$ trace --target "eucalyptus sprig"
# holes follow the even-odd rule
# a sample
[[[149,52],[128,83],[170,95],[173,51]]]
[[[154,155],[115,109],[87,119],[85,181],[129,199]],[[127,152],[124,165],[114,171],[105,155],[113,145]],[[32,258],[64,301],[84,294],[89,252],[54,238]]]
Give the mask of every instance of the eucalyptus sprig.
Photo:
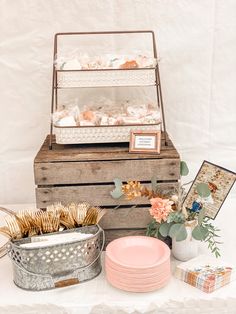
[[[146,233],[147,236],[154,237],[158,238],[159,234],[159,231],[160,223],[158,223],[155,219],[151,219],[153,220],[148,224],[147,228]]]
[[[192,234],[193,238],[200,241],[208,242],[208,247],[211,251],[217,257],[215,258],[220,257],[220,250],[218,246],[218,244],[222,244],[222,242],[217,241],[216,238],[219,238],[218,232],[221,230],[217,228],[211,223],[210,222],[210,218],[204,215],[206,211],[203,207],[198,216],[198,225],[193,229]]]
[[[222,242],[220,242],[216,239],[220,237],[218,234],[218,233],[220,230],[212,224],[210,222],[209,224],[210,218],[206,217],[203,219],[202,226],[208,230],[208,233],[204,241],[207,242],[208,242],[208,247],[211,251],[216,257],[217,258],[221,256],[220,254],[220,250],[218,246],[218,244],[222,244]]]

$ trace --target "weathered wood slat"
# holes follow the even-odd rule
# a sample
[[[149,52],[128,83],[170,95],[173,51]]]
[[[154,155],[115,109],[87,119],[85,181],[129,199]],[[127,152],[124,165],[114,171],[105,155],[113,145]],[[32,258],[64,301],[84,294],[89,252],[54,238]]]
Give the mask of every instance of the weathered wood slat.
[[[103,217],[99,223],[102,228],[105,229],[110,229],[131,228],[146,228],[148,224],[152,219],[152,218],[149,212],[150,205],[147,207],[137,207],[123,208],[113,209],[111,208],[107,209],[107,212]]]
[[[155,159],[170,158],[179,158],[179,155],[174,146],[172,142],[168,139],[168,146],[164,146],[164,141],[159,155],[147,154],[130,154],[127,143],[104,144],[84,145],[62,145],[54,144],[52,150],[49,150],[49,137],[47,137],[45,141],[37,155],[34,162],[37,163],[60,162],[59,161],[65,162],[68,161],[78,161],[101,160],[123,160],[127,159],[131,160],[142,159],[150,159],[157,158]]]
[[[144,204],[150,204],[146,198],[136,198],[135,200],[129,201],[122,197],[118,200],[111,197],[110,192],[114,189],[114,185],[105,185],[77,186],[43,187],[36,188],[36,199],[38,208],[44,208],[49,205],[55,202],[61,202],[65,203],[76,202],[81,202],[85,201],[90,203],[96,206],[112,206],[121,205]],[[158,190],[164,194],[172,191],[176,188],[178,188],[178,182],[173,182],[169,183],[158,183]],[[145,184],[146,187],[151,185]]]
[[[62,163],[58,162],[52,163],[34,163],[35,179],[35,183],[38,185],[74,184],[89,183],[100,183],[113,182],[113,179],[118,177],[124,181],[130,180],[149,181],[153,176],[157,177],[159,181],[166,180],[179,180],[180,159],[148,159],[143,161],[137,160],[107,161],[83,162],[68,162]]]
[[[145,235],[146,233],[146,229],[139,229],[131,230],[123,229],[117,230],[111,229],[109,230],[105,230],[105,246],[106,248],[107,244],[116,239],[121,237],[128,236]]]

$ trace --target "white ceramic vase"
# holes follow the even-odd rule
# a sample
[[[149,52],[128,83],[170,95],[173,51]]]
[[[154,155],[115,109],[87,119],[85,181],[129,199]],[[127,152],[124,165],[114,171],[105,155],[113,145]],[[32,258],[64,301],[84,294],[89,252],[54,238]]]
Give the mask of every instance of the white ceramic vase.
[[[185,240],[181,241],[176,241],[174,237],[172,240],[172,255],[178,260],[183,261],[187,261],[197,256],[198,254],[199,245],[199,241],[195,240],[192,236],[192,234],[193,226],[188,226],[190,225],[186,226],[187,233],[187,237]]]

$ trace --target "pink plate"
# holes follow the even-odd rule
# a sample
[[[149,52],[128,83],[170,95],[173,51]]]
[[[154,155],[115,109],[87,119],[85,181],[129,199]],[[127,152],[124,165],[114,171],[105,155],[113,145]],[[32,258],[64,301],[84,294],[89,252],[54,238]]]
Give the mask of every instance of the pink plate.
[[[130,278],[134,277],[142,278],[140,277],[145,278],[159,276],[166,273],[170,273],[170,265],[167,264],[164,268],[164,266],[159,269],[155,268],[151,268],[150,270],[146,269],[142,272],[140,270],[131,272],[129,270],[116,267],[115,267],[112,265],[107,261],[105,261],[105,270],[107,271],[111,271],[120,275],[127,276]]]
[[[132,281],[126,280],[122,278],[122,279],[115,277],[111,275],[107,275],[107,278],[109,282],[113,282],[129,287],[139,287],[137,288],[144,287],[148,287],[148,288],[153,286],[157,286],[161,285],[170,279],[171,275],[170,274],[164,278],[163,279],[156,282],[146,282]]]
[[[111,269],[115,271],[129,275],[139,275],[150,276],[164,272],[170,270],[170,259],[169,259],[165,262],[155,267],[149,268],[148,267],[146,268],[138,269],[129,267],[124,267],[120,265],[116,264],[109,259],[107,255],[105,258],[105,268],[107,269]]]
[[[160,284],[168,278],[170,277],[170,273],[168,273],[160,277],[146,278],[131,278],[123,276],[120,276],[114,273],[110,272],[106,272],[106,276],[111,279],[112,282],[113,280],[122,284],[125,284],[129,286],[131,285],[134,286],[138,285],[139,286],[143,286],[156,285]]]
[[[155,238],[144,236],[130,236],[117,239],[109,243],[106,249],[106,256],[115,263],[124,267],[140,269],[147,268],[151,268],[156,267],[164,262],[169,259],[170,255],[170,250],[168,246],[162,241]]]
[[[115,271],[108,268],[106,270],[106,274],[109,274],[114,276],[118,278],[124,278],[129,280],[130,281],[134,280],[145,281],[157,281],[162,279],[169,275],[172,272],[168,271],[158,274],[149,275],[143,274],[134,274],[130,275],[125,273]]]
[[[131,285],[123,284],[111,278],[107,277],[108,282],[113,286],[122,290],[133,292],[149,292],[157,290],[163,287],[169,283],[170,277],[166,278],[166,280],[165,280],[160,283],[152,285],[145,285],[147,286],[141,285]]]
[[[140,287],[142,288],[130,287],[122,286],[122,285],[115,283],[110,283],[112,286],[121,290],[130,292],[141,293],[150,292],[158,290],[162,288],[166,285],[167,285],[168,281],[164,284],[159,286],[146,288]]]

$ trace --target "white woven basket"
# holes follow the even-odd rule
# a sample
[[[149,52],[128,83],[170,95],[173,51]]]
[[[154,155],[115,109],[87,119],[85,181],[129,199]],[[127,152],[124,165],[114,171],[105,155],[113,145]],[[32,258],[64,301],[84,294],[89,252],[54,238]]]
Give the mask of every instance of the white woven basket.
[[[149,125],[140,125],[118,126],[110,126],[88,127],[62,127],[54,126],[54,129],[56,137],[56,143],[61,144],[79,144],[100,143],[123,142],[130,142],[130,130],[161,130],[161,124],[151,124]]]
[[[90,87],[113,86],[144,86],[155,85],[156,81],[155,73],[155,69],[150,68],[148,69],[120,70],[112,70],[98,71],[91,70],[85,71],[57,71],[57,76],[58,88],[73,87]]]

